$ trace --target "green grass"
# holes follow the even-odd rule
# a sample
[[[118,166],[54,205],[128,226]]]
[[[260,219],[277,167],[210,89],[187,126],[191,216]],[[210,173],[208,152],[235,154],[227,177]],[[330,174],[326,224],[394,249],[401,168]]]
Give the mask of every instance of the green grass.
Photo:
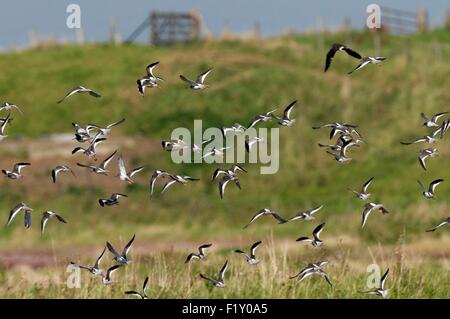
[[[24,283],[20,292],[6,291],[8,271],[1,272],[0,284],[6,297],[108,297],[121,297],[121,290],[140,283],[145,273],[153,274],[151,295],[159,297],[357,297],[355,290],[361,289],[366,275],[361,267],[354,277],[344,266],[333,266],[329,272],[337,281],[337,288],[323,293],[326,286],[315,280],[295,286],[285,278],[315,254],[305,257],[297,249],[283,264],[283,275],[273,283],[267,281],[261,286],[251,275],[247,281],[241,276],[255,270],[236,260],[230,274],[230,286],[223,291],[207,289],[197,277],[200,265],[186,272],[181,255],[195,249],[196,242],[238,239],[244,246],[273,232],[276,248],[279,240],[294,240],[301,235],[309,235],[316,224],[325,221],[324,239],[335,243],[350,238],[364,248],[348,256],[352,264],[366,262],[369,257],[366,248],[381,245],[391,251],[401,242],[412,247],[417,243],[426,242],[418,248],[418,255],[424,257],[425,271],[413,262],[409,271],[394,270],[395,290],[394,297],[448,297],[448,282],[443,274],[450,238],[446,229],[430,234],[423,231],[448,216],[448,198],[450,183],[445,182],[437,188],[437,200],[427,201],[420,195],[417,178],[427,183],[436,178],[450,180],[448,136],[437,144],[441,157],[428,160],[426,173],[418,164],[416,155],[421,146],[401,146],[399,142],[424,135],[427,131],[421,127],[420,111],[429,114],[448,110],[450,66],[450,33],[440,30],[424,35],[413,35],[408,38],[383,35],[381,54],[389,58],[379,66],[370,66],[350,76],[346,74],[358,62],[343,55],[336,56],[329,72],[323,74],[324,52],[319,52],[318,37],[311,35],[293,35],[256,42],[227,41],[198,43],[162,48],[133,45],[96,44],[39,49],[0,55],[0,97],[22,107],[24,115],[15,114],[4,144],[19,142],[18,137],[33,139],[48,134],[72,131],[71,122],[105,124],[124,116],[127,122],[113,130],[113,136],[127,136],[156,144],[163,139],[169,139],[172,129],[179,127],[193,128],[193,119],[203,119],[203,128],[229,126],[236,122],[247,125],[253,116],[277,107],[282,108],[296,98],[299,102],[293,113],[298,123],[293,127],[280,129],[280,171],[275,175],[259,175],[259,164],[246,165],[250,172],[241,175],[242,191],[229,186],[223,201],[218,196],[217,185],[208,181],[217,165],[197,164],[174,165],[169,154],[152,148],[126,147],[121,150],[132,165],[146,164],[146,169],[135,185],[127,186],[110,178],[87,176],[77,169],[77,183],[65,177],[59,185],[50,184],[49,170],[57,164],[84,160],[82,156],[37,160],[40,164],[25,170],[25,179],[15,182],[0,180],[0,208],[6,220],[9,209],[22,200],[35,209],[33,229],[25,230],[18,218],[11,226],[0,228],[0,244],[5,250],[22,248],[52,250],[56,241],[57,248],[102,246],[105,241],[125,240],[136,232],[138,243],[162,242],[169,243],[187,242],[191,248],[175,252],[145,257],[122,277],[116,286],[105,288],[92,281],[88,288],[72,291],[57,285],[47,288]],[[312,130],[311,126],[334,121],[356,122],[367,144],[354,151],[352,164],[341,165],[329,157],[316,143],[328,141],[327,130]],[[316,221],[277,225],[271,220],[260,220],[246,230],[241,229],[254,213],[263,207],[272,208],[287,216],[319,204],[325,204]],[[148,179],[156,167],[197,177],[202,181],[172,188],[165,195],[148,198]],[[363,232],[359,226],[363,203],[352,196],[346,187],[357,188],[371,176],[376,176],[371,188],[373,200],[383,202],[392,212],[385,216],[373,214]],[[371,34],[354,32],[350,34],[323,34],[325,47],[332,43],[351,40],[353,47],[366,55],[376,55]],[[156,71],[166,80],[161,88],[152,90],[143,98],[137,92],[134,81],[144,73],[146,64],[157,60],[161,61]],[[208,78],[211,88],[200,92],[188,91],[178,77],[179,73],[192,77],[211,65],[215,68]],[[59,211],[69,222],[66,226],[51,222],[46,234],[41,236],[38,229],[39,213],[45,210]],[[7,169],[15,161],[34,160],[32,152],[25,148],[4,149],[2,163]],[[78,95],[59,105],[55,102],[76,85],[91,87],[103,95],[100,99]],[[114,208],[99,208],[97,199],[115,191],[126,192],[130,196]],[[224,250],[207,262],[206,270],[215,271],[226,256]],[[276,261],[264,270],[270,275]],[[32,270],[41,274],[49,269]]]

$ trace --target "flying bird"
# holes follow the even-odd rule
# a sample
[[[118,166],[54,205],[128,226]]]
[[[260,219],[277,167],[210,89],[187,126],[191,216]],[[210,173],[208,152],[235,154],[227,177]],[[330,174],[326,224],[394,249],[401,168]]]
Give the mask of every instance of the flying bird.
[[[362,200],[367,200],[371,195],[371,194],[367,192],[368,188],[373,180],[375,178],[373,177],[364,183],[360,192],[350,189],[349,190],[353,193],[354,193],[356,197]]]
[[[169,177],[171,180],[168,181],[163,187],[161,191],[162,194],[168,187],[169,187],[175,183],[179,183],[184,185],[188,183],[190,181],[195,181],[199,180],[198,178],[194,178],[189,176],[184,175],[180,175],[170,174]]]
[[[385,298],[387,297],[389,293],[389,289],[385,289],[384,286],[385,286],[385,282],[389,272],[389,268],[388,268],[381,278],[379,288],[378,288],[374,290],[365,291],[361,291],[361,293],[370,294],[376,295]]]
[[[267,122],[271,120],[273,118],[272,113],[275,113],[273,112],[277,111],[277,107],[276,109],[269,111],[265,113],[260,114],[254,117],[251,122],[248,126],[247,129],[249,129],[253,127],[257,124],[261,122]]]
[[[341,51],[345,52],[349,55],[355,58],[360,59],[363,57],[360,54],[344,45],[336,43],[334,43],[328,52],[326,56],[326,58],[324,72],[326,72],[329,68],[334,57],[336,53],[336,52]]]
[[[329,262],[325,261],[320,261],[318,262],[309,264],[301,270],[295,275],[289,278],[291,279],[295,279],[296,277],[299,282],[300,282],[304,280],[306,278],[310,276],[318,276],[323,277],[326,281],[331,287],[333,286],[330,279],[328,275],[321,267]]]
[[[106,138],[99,138],[92,141],[87,148],[77,147],[72,150],[72,154],[74,154],[80,152],[91,158],[95,161],[97,161],[96,153],[95,148],[98,144],[106,140]]]
[[[205,280],[209,281],[216,287],[221,288],[225,288],[226,286],[224,282],[224,275],[228,267],[228,260],[227,260],[221,269],[218,275],[217,279],[214,279],[206,276],[202,274],[200,274],[200,277]]]
[[[429,157],[434,157],[439,155],[437,149],[435,148],[428,148],[426,149],[420,150],[419,153],[418,159],[420,164],[425,171],[426,169],[425,160]]]
[[[351,71],[347,74],[351,74],[356,71],[368,65],[369,64],[378,64],[387,59],[385,57],[377,56],[375,57],[366,57],[362,58],[360,64],[359,64]]]
[[[319,237],[325,225],[325,223],[323,223],[319,225],[313,230],[313,237],[312,239],[308,237],[301,237],[296,240],[296,241],[300,241],[311,242],[312,246],[316,248],[322,245],[323,243],[323,239],[322,241]]]
[[[255,145],[259,143],[264,143],[264,138],[260,137],[254,137],[252,138],[246,138],[245,143],[245,147],[247,152],[251,152],[250,151],[253,145]]]
[[[146,293],[149,277],[147,276],[144,281],[142,288],[142,293],[135,291],[125,291],[125,294],[128,295],[133,295],[138,297],[142,299],[148,299],[147,293]]]
[[[433,199],[435,196],[435,191],[436,187],[444,181],[443,179],[436,179],[430,183],[428,188],[425,187],[423,183],[419,180],[418,181],[419,184],[423,192],[422,193],[426,199]]]
[[[12,171],[5,170],[1,170],[5,177],[7,177],[11,179],[18,179],[23,177],[22,173],[21,175],[21,170],[25,167],[26,167],[32,164],[29,163],[21,162],[15,164]]]
[[[100,255],[97,259],[94,265],[95,266],[89,267],[91,266],[84,266],[74,262],[71,262],[71,264],[82,269],[84,269],[90,272],[95,277],[103,274],[103,270],[101,269],[100,268],[100,263],[105,253],[106,249],[106,247],[105,247]]]
[[[156,182],[159,178],[170,177],[171,174],[165,171],[157,170],[151,175],[150,182],[149,181],[150,187],[150,192],[152,196],[154,190],[154,186]]]
[[[244,133],[246,129],[245,127],[238,123],[234,123],[231,127],[222,127],[221,131],[222,131],[223,136],[226,137],[226,135],[230,132],[234,133],[232,134],[237,134]]]
[[[90,89],[82,86],[77,86],[79,87],[76,87],[65,95],[62,99],[57,102],[58,104],[62,102],[67,98],[75,94],[80,93],[87,93],[91,96],[98,98],[102,96],[101,95]]]
[[[302,219],[300,220],[310,221],[315,219],[315,216],[312,216],[316,213],[325,205],[321,205],[307,210],[298,212],[297,214],[287,220],[286,222],[290,222],[292,221]]]
[[[108,285],[112,283],[112,279],[111,277],[114,272],[122,266],[123,265],[114,265],[107,270],[106,275],[102,277],[102,282],[104,285]]]
[[[120,264],[128,264],[132,261],[128,258],[128,254],[135,239],[135,235],[133,235],[133,236],[129,242],[127,243],[123,249],[121,254],[120,255],[108,241],[106,244],[107,249],[114,255],[113,259]]]
[[[206,257],[205,250],[213,245],[211,244],[204,244],[198,247],[199,254],[191,253],[186,257],[185,263],[187,263],[194,259],[204,260]]]
[[[47,223],[50,218],[56,218],[59,222],[63,223],[67,223],[65,219],[60,215],[54,212],[50,211],[45,211],[43,214],[41,221],[41,233],[43,234]]]
[[[4,104],[0,106],[0,111],[4,111],[5,110],[10,111],[14,109],[17,109],[22,115],[23,113],[18,106],[12,103],[6,102]]]
[[[283,126],[292,126],[295,122],[296,120],[290,118],[291,113],[297,101],[296,100],[292,102],[285,108],[285,109],[283,113],[283,117],[281,118],[277,116],[272,113],[271,115],[277,120],[278,124],[282,125]]]
[[[262,242],[263,241],[259,241],[257,242],[256,242],[252,245],[250,250],[250,254],[248,254],[241,250],[235,250],[236,254],[237,253],[243,254],[246,258],[247,263],[251,265],[256,265],[261,261],[255,257],[255,253],[257,248]]]
[[[7,225],[9,225],[17,214],[22,211],[24,212],[24,224],[27,229],[31,226],[31,212],[34,210],[28,206],[24,203],[20,203],[14,207],[10,212],[9,219],[8,217]]]
[[[130,178],[132,177],[136,174],[140,172],[144,169],[144,166],[141,166],[133,169],[127,172],[126,170],[124,161],[122,155],[120,154],[118,158],[119,175],[119,179],[123,181],[126,181],[131,184],[135,182]]]
[[[56,183],[56,179],[58,174],[61,172],[70,172],[74,177],[75,175],[71,168],[67,165],[57,165],[52,171],[52,177],[53,183]]]
[[[388,214],[389,212],[383,205],[383,204],[368,203],[364,205],[364,210],[362,214],[362,221],[361,225],[362,229],[364,227],[371,212],[375,210],[379,210],[382,214]]]
[[[248,224],[244,226],[244,229],[248,227],[251,224],[257,219],[263,216],[271,216],[277,220],[279,224],[286,223],[286,220],[282,217],[276,212],[273,211],[266,208],[263,208],[252,217]]]
[[[421,116],[423,120],[423,125],[427,127],[428,128],[439,127],[439,125],[437,122],[441,117],[449,113],[450,112],[442,112],[435,114],[430,118],[428,118],[422,111]]]
[[[2,122],[0,128],[0,141],[3,141],[9,135],[5,135],[5,129],[6,125],[13,119],[10,119],[10,114],[8,114],[8,116],[2,120]]]
[[[100,206],[104,207],[105,205],[108,206],[118,205],[119,203],[119,198],[122,197],[128,197],[127,195],[119,193],[113,193],[110,198],[106,199],[99,199],[98,201],[100,205]]]
[[[125,121],[125,117],[121,119],[106,126],[107,127],[102,127],[95,124],[89,124],[87,125],[87,129],[88,131],[93,130],[97,131],[99,133],[99,137],[104,137],[108,135],[113,127],[118,125],[124,122]]]
[[[78,166],[86,168],[92,172],[98,174],[104,175],[108,175],[109,171],[106,168],[109,162],[110,162],[117,152],[117,150],[110,155],[102,161],[98,167],[94,165],[89,165],[78,163],[77,164]]]
[[[204,84],[205,79],[207,76],[212,70],[212,68],[209,69],[199,75],[195,81],[189,79],[182,75],[180,75],[180,78],[184,81],[188,83],[190,88],[196,90],[200,90],[204,89],[208,87],[208,85]]]

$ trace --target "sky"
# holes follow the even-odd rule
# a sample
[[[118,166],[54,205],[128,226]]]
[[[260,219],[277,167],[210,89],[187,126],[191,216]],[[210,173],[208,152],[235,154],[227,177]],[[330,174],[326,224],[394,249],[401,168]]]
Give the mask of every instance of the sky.
[[[27,46],[30,32],[36,33],[39,37],[46,38],[54,34],[59,38],[63,37],[69,40],[75,40],[75,31],[66,26],[67,16],[66,9],[69,4],[78,4],[81,8],[81,24],[85,38],[89,41],[104,41],[110,38],[109,30],[113,16],[117,22],[117,28],[123,39],[128,37],[152,10],[185,12],[195,8],[201,12],[208,30],[220,36],[226,22],[231,32],[243,32],[251,30],[257,21],[263,36],[273,36],[288,30],[304,31],[318,24],[321,20],[323,25],[331,27],[339,25],[348,17],[354,27],[363,28],[367,17],[366,8],[371,3],[402,9],[415,11],[419,6],[428,10],[431,26],[442,25],[445,19],[446,11],[450,9],[450,0],[392,0],[388,1],[382,0],[363,1],[353,0],[334,1],[316,0],[312,1],[300,0],[278,0],[274,1],[258,0],[228,0],[224,1],[208,0],[94,0],[2,0],[0,6],[0,48],[6,49]],[[145,41],[149,33],[142,35],[138,40]]]

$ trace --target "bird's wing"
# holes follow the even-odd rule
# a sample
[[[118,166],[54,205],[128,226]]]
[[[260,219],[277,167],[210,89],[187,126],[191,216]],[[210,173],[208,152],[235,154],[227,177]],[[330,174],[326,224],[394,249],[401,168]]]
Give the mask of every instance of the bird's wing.
[[[285,223],[287,222],[286,219],[285,219],[277,213],[275,212],[271,212],[271,214],[281,225],[281,223]]]
[[[331,64],[333,58],[338,49],[338,46],[334,45],[333,45],[328,52],[326,56],[325,66],[324,71],[326,72],[329,68]]]
[[[388,268],[382,277],[380,281],[381,290],[382,288],[384,291],[384,285],[389,272],[389,268]]]
[[[202,274],[200,274],[200,276],[201,278],[211,282],[215,284],[217,281],[213,279]]]
[[[213,245],[211,244],[206,244],[199,246],[198,250],[200,254],[204,255],[205,251],[205,249],[210,247]]]
[[[99,268],[99,266],[102,259],[106,251],[106,247],[105,246],[102,252],[97,259],[95,263],[94,268],[100,269]]]
[[[369,204],[367,204],[364,206],[364,210],[362,214],[362,222],[361,227],[364,227],[365,223],[366,223],[367,219],[373,208],[373,206]]]
[[[9,219],[8,217],[7,225],[9,225],[16,215],[23,209],[24,205],[25,204],[21,203],[17,205],[10,211]]]
[[[315,239],[320,239],[319,237],[321,232],[322,232],[325,225],[325,223],[323,223],[319,225],[313,230],[313,235]]]
[[[30,211],[26,210],[24,214],[24,225],[26,228],[30,228],[32,220],[31,213]]]
[[[187,82],[191,85],[196,85],[196,82],[193,81],[189,79],[182,75],[180,75],[180,77],[183,81]]]
[[[370,178],[364,185],[363,183],[362,191],[365,193],[367,193],[367,190],[374,178],[373,176],[372,178]]]
[[[127,176],[127,174],[124,161],[122,156],[121,153],[118,157],[118,162],[119,172],[121,176]]]
[[[286,109],[284,111],[284,118],[286,119],[290,119],[290,115],[294,106],[295,105],[297,101],[296,100],[292,102],[286,107]]]
[[[222,180],[219,184],[219,191],[221,199],[223,199],[224,191],[225,193],[225,188],[228,183],[231,180],[229,179],[222,179]]]
[[[438,185],[444,181],[443,179],[439,179],[432,181],[429,186],[429,191],[432,193],[434,193],[435,189]]]
[[[79,87],[77,87],[75,88],[69,92],[61,99],[57,102],[58,104],[62,102],[67,98],[73,95],[74,94],[79,92],[81,88]]]
[[[146,67],[146,69],[148,76],[155,77],[153,73],[153,69],[159,64],[159,61],[152,63]]]
[[[120,265],[115,265],[111,267],[107,270],[106,277],[108,279],[110,279],[112,274],[119,268],[122,266]]]
[[[104,170],[108,164],[110,162],[117,152],[117,150],[114,151],[114,152],[101,162],[99,167],[103,169]]]
[[[173,179],[173,180],[168,181],[163,187],[161,191],[161,194],[168,188],[172,185],[177,182],[177,181]]]
[[[149,278],[148,276],[147,276],[144,281],[143,283],[143,287],[142,287],[144,295],[146,295],[146,291]]]
[[[111,244],[108,242],[106,242],[106,246],[111,253],[116,257],[121,257]]]
[[[135,235],[133,235],[133,236],[129,242],[127,243],[122,252],[122,256],[125,257],[126,257],[135,239]]]
[[[262,209],[261,211],[260,211],[253,216],[246,226],[243,227],[246,228],[257,219],[263,215],[264,213]]]
[[[320,206],[307,210],[306,213],[310,213],[308,214],[312,215],[319,211],[324,205],[320,205]]]
[[[18,173],[19,175],[21,171],[24,167],[31,165],[30,163],[26,163],[22,162],[20,163],[16,163],[13,168],[13,171]]]
[[[47,221],[48,223],[49,215],[44,213],[41,220],[41,233],[44,233],[45,228]]]
[[[145,167],[144,166],[140,166],[142,167],[135,168],[131,170],[128,172],[128,176],[131,177],[136,174],[142,171]]]
[[[222,282],[224,281],[224,275],[228,267],[228,260],[226,260],[225,264],[224,264],[219,273],[218,279]]]
[[[368,64],[369,63],[371,62],[368,61],[362,61],[361,63],[356,66],[353,70],[348,73],[349,74],[351,74],[356,71],[362,68]]]
[[[425,160],[427,156],[424,156],[426,157],[420,155],[418,158],[419,160],[419,162],[423,169],[426,170]]]
[[[263,241],[259,241],[255,243],[251,246],[251,248],[250,253],[251,251],[251,257],[253,258],[255,257],[255,253],[257,248],[262,242]]]
[[[206,71],[200,74],[197,78],[196,82],[199,83],[203,84],[206,77],[212,70],[212,68],[211,68]]]
[[[345,48],[343,49],[346,53],[355,58],[360,59],[363,57],[360,54],[353,50],[347,47],[343,47]]]
[[[112,123],[106,126],[107,129],[109,129],[124,122],[125,120],[125,118],[122,118],[122,119]]]
[[[90,89],[88,89],[88,93],[92,96],[98,98],[102,96],[98,93]]]
[[[435,122],[441,117],[444,116],[444,115],[450,113],[448,112],[441,112],[436,114],[432,117],[432,121]]]

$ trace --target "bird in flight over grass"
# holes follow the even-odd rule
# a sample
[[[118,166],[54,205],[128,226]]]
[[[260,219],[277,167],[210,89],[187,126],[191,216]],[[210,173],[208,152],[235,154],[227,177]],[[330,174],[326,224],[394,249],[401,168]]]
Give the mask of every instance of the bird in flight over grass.
[[[265,141],[263,137],[258,137],[256,136],[251,138],[247,137],[245,140],[245,148],[247,152],[251,152],[250,151],[253,145],[255,145],[259,143],[264,143]]]
[[[108,206],[118,205],[119,203],[119,198],[122,197],[128,197],[127,195],[119,193],[113,193],[110,198],[106,199],[99,199],[98,201],[100,205],[100,206],[104,207],[105,205]]]
[[[289,279],[293,279],[297,278],[299,282],[303,281],[307,277],[315,275],[316,276],[324,277],[326,281],[331,287],[333,286],[330,279],[328,275],[321,267],[329,262],[325,261],[320,261],[313,263],[309,264],[305,267],[298,273]]]
[[[79,87],[76,87],[65,95],[62,99],[57,102],[58,104],[62,102],[69,97],[75,94],[80,93],[87,93],[91,96],[98,98],[102,96],[101,95],[94,91],[88,88],[86,88],[82,86],[77,86]]]
[[[427,127],[428,128],[439,127],[439,125],[437,122],[441,117],[449,113],[448,111],[446,112],[442,112],[435,114],[430,118],[428,118],[422,111],[421,116],[423,120],[423,126]]]
[[[293,108],[297,102],[298,101],[293,101],[286,107],[283,113],[283,117],[279,117],[275,115],[272,112],[271,114],[277,121],[277,123],[283,126],[293,126],[296,120],[295,119],[291,119],[290,116],[293,109]]]
[[[4,104],[0,106],[0,111],[6,111],[4,110],[10,111],[14,109],[18,110],[22,115],[23,113],[20,108],[16,105],[12,103],[6,102]]]
[[[286,220],[288,221],[285,222],[289,222],[301,219],[301,220],[310,221],[315,219],[315,216],[312,216],[316,213],[325,205],[321,205],[307,210],[298,212],[297,214]]]
[[[95,161],[97,161],[96,153],[95,148],[98,144],[106,140],[106,138],[95,138],[88,146],[87,148],[79,147],[77,147],[72,150],[72,154],[78,153],[80,152],[91,158]]]
[[[399,142],[403,145],[408,145],[420,143],[424,142],[430,144],[431,144],[435,143],[438,139],[438,134],[442,139],[443,133],[443,128],[440,128],[428,135],[423,136],[423,137],[410,142]]]
[[[364,227],[371,212],[375,210],[379,210],[380,212],[384,214],[388,214],[389,212],[383,205],[383,204],[368,203],[364,205],[364,209],[362,215],[362,219],[361,228],[363,228]]]
[[[424,170],[426,170],[426,166],[425,161],[428,157],[434,157],[439,155],[437,149],[435,148],[429,148],[421,150],[420,149],[418,159],[421,166]]]
[[[45,211],[43,214],[41,221],[41,233],[43,234],[45,230],[46,225],[49,219],[54,218],[56,218],[59,222],[63,223],[67,223],[65,219],[60,215],[54,212],[50,211]]]
[[[24,226],[28,229],[31,225],[31,212],[34,210],[28,206],[24,203],[20,203],[14,207],[10,212],[10,214],[7,222],[7,226],[9,225],[17,214],[22,211],[24,212]]]
[[[211,244],[204,244],[198,247],[199,254],[191,253],[186,257],[185,263],[187,263],[194,259],[204,260],[206,257],[205,250],[213,245]]]
[[[127,172],[126,170],[124,161],[122,156],[121,153],[118,157],[119,177],[120,180],[125,181],[126,181],[131,184],[135,182],[130,178],[132,177],[136,174],[140,172],[144,169],[144,166],[141,166],[133,169]]]
[[[389,268],[388,268],[381,278],[379,288],[378,288],[374,290],[365,291],[361,291],[360,293],[377,295],[378,296],[385,298],[387,297],[389,293],[389,289],[385,289],[385,282],[387,277],[389,273]]]
[[[106,275],[102,277],[102,282],[104,285],[108,285],[112,283],[112,277],[111,277],[114,272],[122,266],[123,265],[114,265],[107,270]]]
[[[124,122],[125,120],[125,118],[123,118],[119,120],[110,124],[105,127],[102,127],[98,125],[94,124],[88,124],[86,128],[88,132],[92,130],[96,131],[100,134],[97,136],[102,137],[104,137],[108,135],[113,127],[118,125]]]
[[[228,267],[228,260],[227,260],[221,269],[218,275],[217,279],[214,279],[206,276],[202,274],[200,274],[200,277],[205,280],[209,281],[216,287],[221,288],[225,288],[226,286],[224,282],[224,276],[226,271]]]
[[[146,67],[146,69],[147,75],[137,80],[137,85],[139,93],[143,96],[145,95],[145,87],[154,88],[160,87],[158,81],[164,81],[163,79],[157,76],[155,76],[153,72],[155,68],[159,63],[159,61],[152,63]]]
[[[24,176],[20,173],[23,168],[31,165],[30,163],[22,162],[15,164],[12,171],[5,170],[1,170],[5,177],[12,179],[19,179],[23,177]]]
[[[142,288],[142,293],[135,291],[125,291],[125,294],[128,295],[133,295],[138,297],[142,299],[148,299],[147,293],[146,293],[149,277],[147,276],[144,281]]]
[[[238,123],[234,123],[231,127],[222,127],[221,130],[224,137],[230,132],[234,134],[237,134],[244,133],[246,129],[244,126]]]
[[[368,188],[373,180],[375,178],[373,177],[368,180],[368,181],[364,183],[362,187],[361,192],[356,191],[351,189],[347,189],[350,191],[355,194],[356,197],[362,200],[367,200],[371,195],[371,194],[367,192]]]
[[[158,170],[156,170],[152,175],[149,182],[150,186],[150,192],[152,196],[154,189],[154,188],[156,181],[160,178],[169,177],[172,175],[166,171]]]
[[[249,222],[243,227],[244,229],[246,228],[256,220],[261,217],[264,216],[269,216],[269,215],[276,219],[280,225],[281,224],[286,223],[286,219],[285,219],[278,214],[278,213],[273,211],[266,208],[263,208],[253,216]]]
[[[53,183],[56,183],[57,175],[62,172],[70,172],[75,178],[75,174],[71,168],[67,165],[57,165],[52,171],[52,177]]]
[[[168,181],[163,187],[161,191],[162,194],[168,187],[169,187],[175,183],[179,183],[184,185],[188,183],[190,181],[196,181],[200,180],[198,178],[194,178],[186,175],[178,175],[170,174],[169,177],[171,180]]]
[[[332,45],[326,56],[324,72],[326,72],[329,68],[334,57],[336,53],[336,52],[341,51],[345,52],[349,55],[355,58],[360,59],[363,57],[360,54],[346,46],[341,44],[336,43]]]
[[[385,57],[377,56],[375,57],[366,57],[362,58],[361,63],[356,66],[353,70],[348,73],[349,74],[351,74],[356,71],[368,65],[369,64],[378,64],[387,59]]]
[[[274,113],[279,108],[274,109],[265,113],[260,114],[254,117],[251,122],[247,128],[248,129],[253,127],[257,124],[261,122],[267,122],[273,119],[272,113]]]
[[[250,250],[250,254],[248,254],[241,250],[235,250],[235,253],[243,254],[246,258],[247,263],[251,265],[256,265],[261,262],[260,261],[260,260],[256,258],[255,254],[257,247],[263,242],[261,241],[257,241],[252,245]]]
[[[135,235],[133,235],[133,236],[129,242],[127,243],[123,249],[121,254],[119,254],[109,242],[106,242],[106,246],[113,256],[113,259],[119,263],[120,264],[128,264],[132,261],[128,258],[128,254],[135,239]]]
[[[430,183],[428,188],[425,187],[423,183],[419,180],[418,181],[419,184],[422,190],[422,193],[425,198],[429,199],[433,199],[435,196],[435,191],[436,187],[444,181],[443,179],[436,179]]]
[[[325,225],[325,223],[323,223],[319,225],[313,230],[313,237],[312,239],[308,237],[301,237],[296,240],[297,241],[311,242],[312,246],[316,248],[321,246],[323,244],[323,240],[320,239],[320,233],[322,232]]]
[[[188,83],[190,88],[196,90],[201,90],[206,88],[210,86],[206,84],[204,84],[205,79],[207,76],[212,70],[212,68],[209,69],[199,75],[195,81],[189,79],[182,75],[180,75],[180,78],[184,81]]]
[[[88,266],[84,266],[74,262],[71,262],[71,264],[79,268],[84,269],[88,271],[95,277],[103,274],[103,270],[101,269],[100,268],[100,263],[105,253],[106,249],[106,247],[105,247],[100,255],[97,259],[94,265],[95,266],[90,267]]]
[[[110,162],[117,152],[117,150],[110,155],[102,161],[98,167],[94,165],[89,165],[78,163],[77,164],[78,166],[86,168],[91,171],[97,174],[106,175],[108,175],[109,171],[106,168],[109,162]]]
[[[433,228],[426,231],[429,232],[433,232],[439,228],[445,225],[450,225],[450,217],[447,217],[446,219]]]

